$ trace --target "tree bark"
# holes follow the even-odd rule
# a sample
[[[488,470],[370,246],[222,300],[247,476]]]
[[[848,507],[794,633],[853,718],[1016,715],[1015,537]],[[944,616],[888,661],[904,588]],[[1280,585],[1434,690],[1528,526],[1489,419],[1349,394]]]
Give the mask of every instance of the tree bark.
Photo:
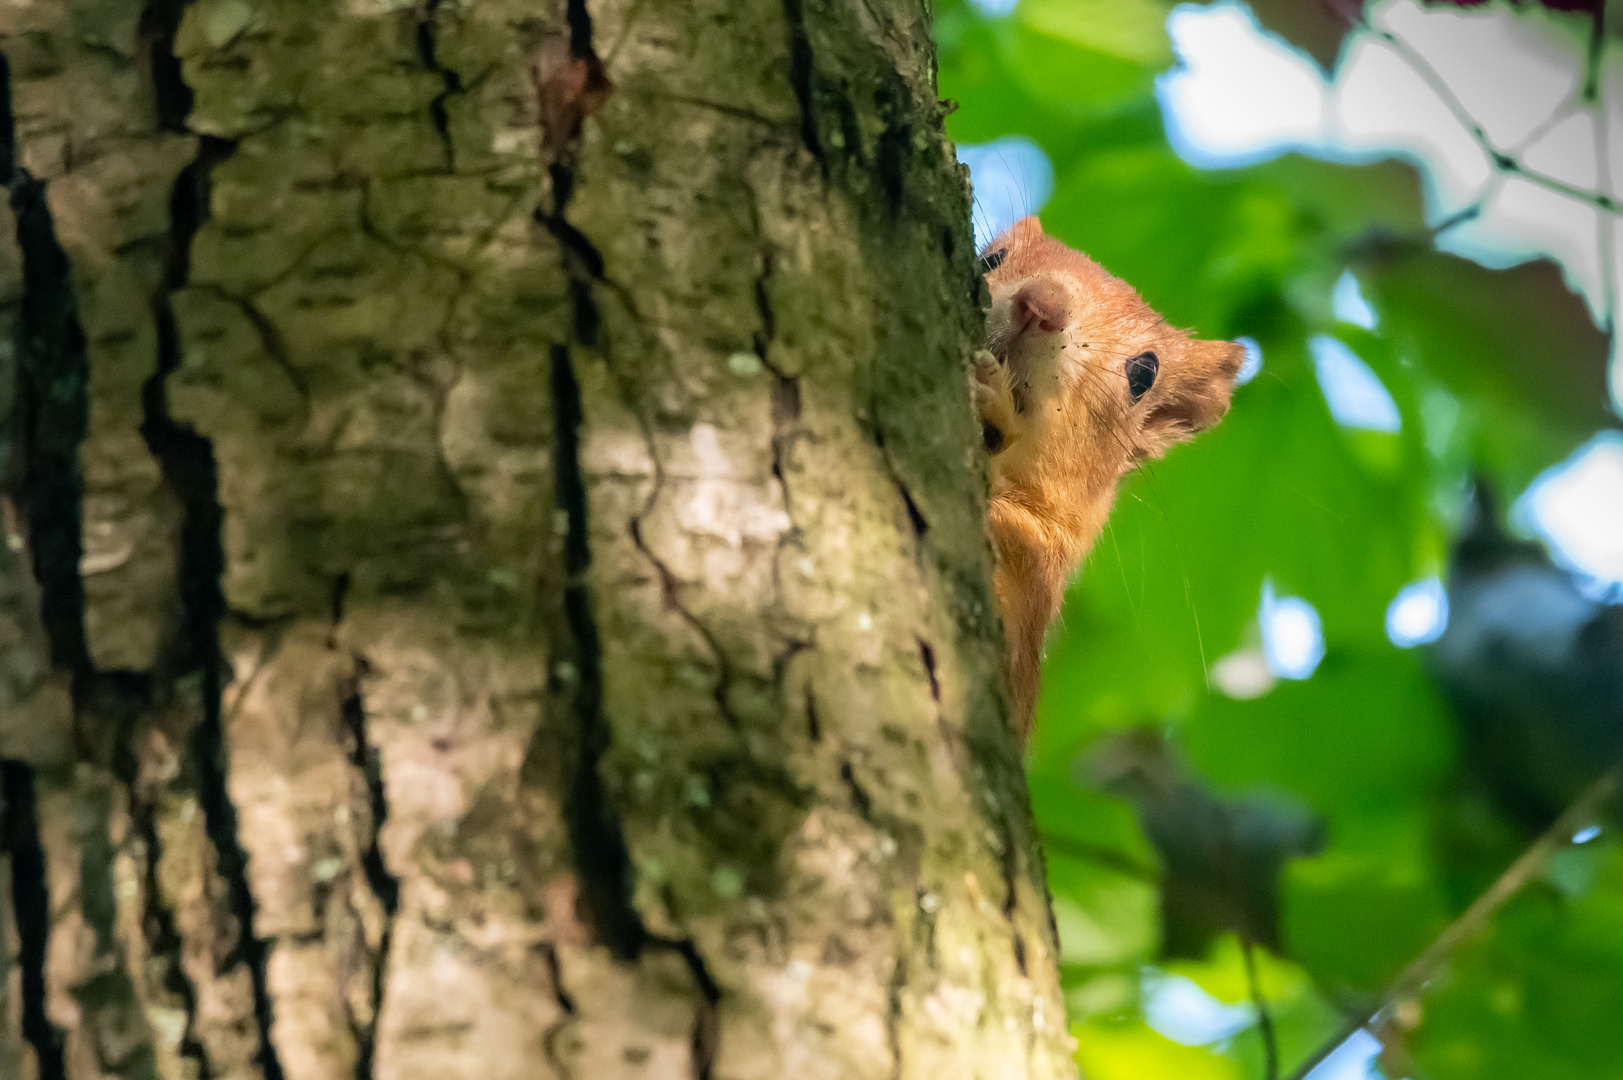
[[[218,1078],[1039,1078],[1072,1076],[1047,900],[1016,741],[1008,728],[967,359],[982,331],[965,181],[941,128],[927,6],[919,0],[424,0],[54,1],[0,9],[8,100],[0,142],[14,225],[3,256],[8,350],[0,354],[5,547],[0,554],[0,795],[4,795],[0,1076]]]

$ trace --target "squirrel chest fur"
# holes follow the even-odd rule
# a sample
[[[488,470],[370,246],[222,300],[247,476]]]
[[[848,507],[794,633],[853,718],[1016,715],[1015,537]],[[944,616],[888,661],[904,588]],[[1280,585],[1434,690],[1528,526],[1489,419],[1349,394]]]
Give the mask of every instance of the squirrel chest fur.
[[[994,587],[1005,628],[1015,724],[1023,739],[1029,737],[1037,697],[1043,635],[1060,608],[1064,589],[1104,525],[1122,477],[1140,461],[1161,456],[1167,449],[1216,423],[1227,412],[1232,384],[1245,351],[1233,342],[1197,340],[1169,325],[1129,287],[1083,254],[1044,234],[1036,218],[1027,216],[993,241],[981,255],[992,300],[987,329],[987,348],[976,357],[975,394],[990,462],[989,526],[996,557]]]

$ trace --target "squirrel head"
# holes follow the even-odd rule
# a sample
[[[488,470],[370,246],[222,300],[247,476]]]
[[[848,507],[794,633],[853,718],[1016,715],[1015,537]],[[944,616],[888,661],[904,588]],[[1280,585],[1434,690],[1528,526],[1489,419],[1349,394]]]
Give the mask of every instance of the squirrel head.
[[[1087,257],[1044,233],[1036,217],[1025,217],[992,242],[981,255],[993,302],[988,317],[988,348],[1007,369],[1016,411],[1024,414],[1048,436],[1011,447],[1011,459],[993,472],[1045,470],[1037,460],[1020,461],[1043,448],[1066,446],[1085,455],[1097,481],[1111,483],[1141,459],[1159,457],[1172,446],[1215,424],[1227,412],[1233,380],[1244,358],[1243,346],[1230,342],[1197,340],[1168,324],[1128,286]]]

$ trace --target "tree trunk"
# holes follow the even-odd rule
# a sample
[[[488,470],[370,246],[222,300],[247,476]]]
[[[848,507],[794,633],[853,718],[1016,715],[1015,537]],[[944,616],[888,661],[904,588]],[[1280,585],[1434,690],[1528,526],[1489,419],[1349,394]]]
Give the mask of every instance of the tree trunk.
[[[10,100],[0,140],[15,226],[3,278],[15,350],[0,355],[6,546],[0,553],[0,744],[5,858],[0,1077],[722,1079],[1072,1076],[1041,865],[1002,689],[978,447],[965,370],[981,321],[964,177],[943,134],[922,0],[488,0],[150,0],[47,0],[0,10]]]

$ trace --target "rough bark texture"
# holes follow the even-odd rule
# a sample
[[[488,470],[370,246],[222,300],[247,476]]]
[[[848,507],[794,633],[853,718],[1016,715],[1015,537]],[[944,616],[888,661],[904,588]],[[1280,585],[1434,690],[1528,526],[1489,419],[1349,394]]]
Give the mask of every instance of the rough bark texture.
[[[941,130],[926,7],[920,0],[424,0],[33,1],[0,6],[7,108],[0,111],[0,174],[10,186],[0,362],[5,547],[0,550],[0,1076],[219,1078],[1045,1078],[1071,1075],[1043,880],[1015,741],[1005,722],[979,460],[964,365],[981,332],[964,181]]]

